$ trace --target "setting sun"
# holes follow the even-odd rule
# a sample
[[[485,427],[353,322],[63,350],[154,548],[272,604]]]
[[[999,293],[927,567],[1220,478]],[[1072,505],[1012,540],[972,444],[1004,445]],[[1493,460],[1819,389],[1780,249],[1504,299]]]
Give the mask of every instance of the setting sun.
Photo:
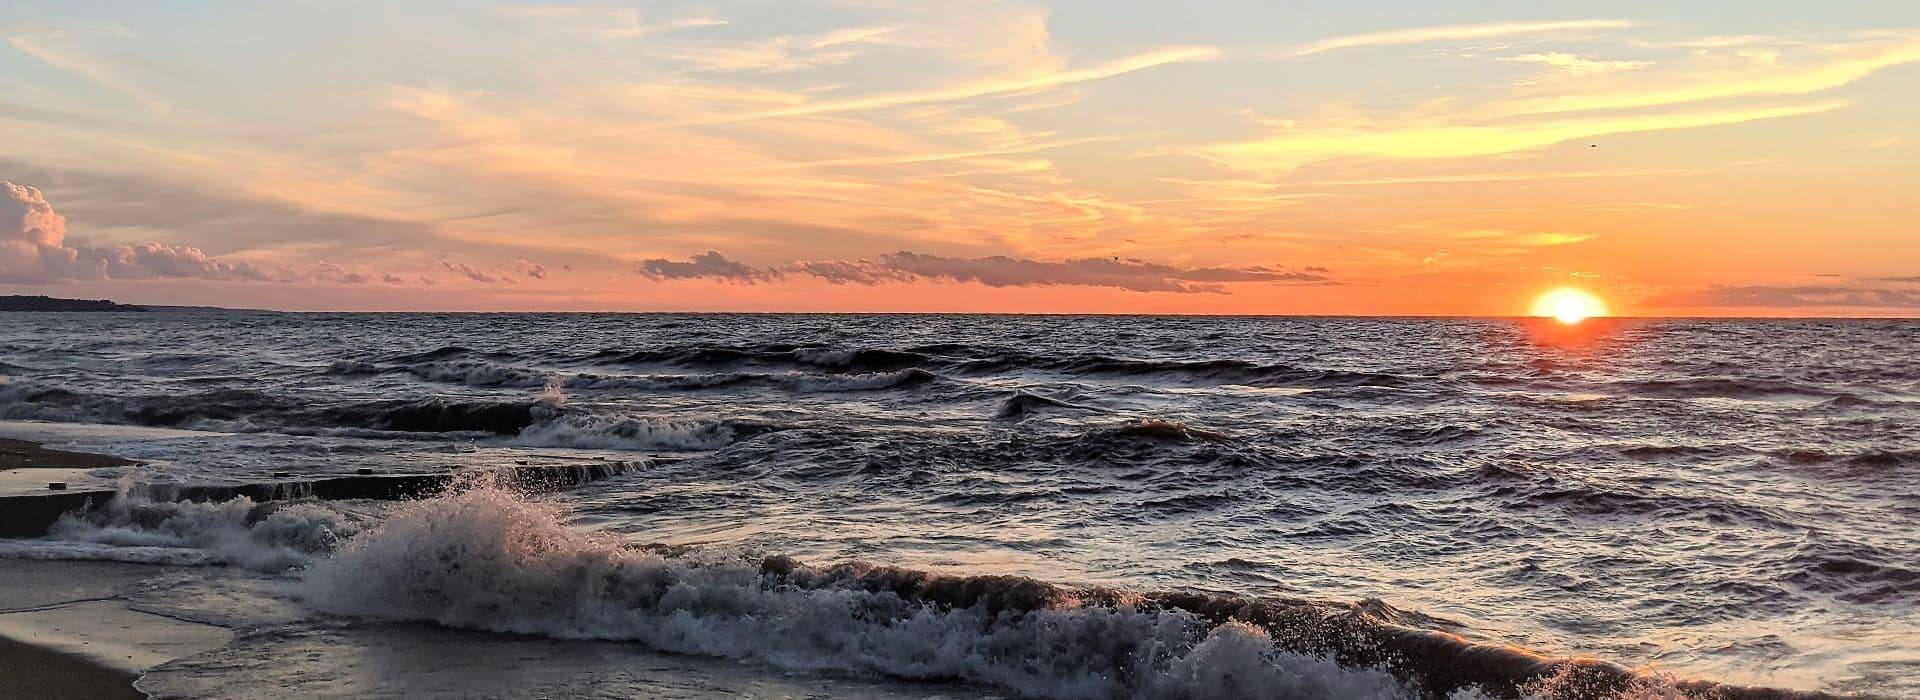
[[[1530,310],[1530,315],[1538,317],[1551,317],[1567,324],[1575,324],[1592,317],[1603,316],[1607,313],[1605,305],[1599,298],[1588,292],[1574,288],[1556,288],[1537,297]]]

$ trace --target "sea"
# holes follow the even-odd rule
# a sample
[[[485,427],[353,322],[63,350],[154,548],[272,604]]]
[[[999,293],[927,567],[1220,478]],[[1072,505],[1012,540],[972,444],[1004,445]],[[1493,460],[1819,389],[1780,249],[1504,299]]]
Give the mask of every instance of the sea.
[[[1474,686],[1472,679],[1573,657],[1596,669],[1629,669],[1639,692],[1680,696],[1709,684],[1920,697],[1920,321],[1436,318],[724,314],[335,314],[159,312],[0,314],[0,419],[60,446],[144,461],[92,475],[128,492],[116,507],[66,519],[46,539],[0,542],[0,557],[96,559],[191,566],[284,585],[300,613],[334,626],[427,624],[434,629],[614,643],[795,673],[877,678],[1012,697],[1401,697],[1563,695],[1547,682],[1526,690]],[[619,474],[571,488],[530,493],[476,476],[440,495],[409,502],[170,503],[147,496],[154,484],[237,484],[354,473],[470,473],[526,465],[613,464]]]

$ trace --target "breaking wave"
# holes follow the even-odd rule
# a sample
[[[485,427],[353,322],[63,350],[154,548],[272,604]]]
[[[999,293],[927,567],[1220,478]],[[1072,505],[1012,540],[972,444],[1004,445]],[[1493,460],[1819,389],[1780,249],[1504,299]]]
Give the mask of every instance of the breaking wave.
[[[463,628],[567,638],[635,641],[662,651],[755,660],[790,669],[865,672],[910,679],[973,681],[1007,687],[1026,695],[1067,698],[1150,697],[1248,697],[1277,694],[1305,697],[1395,698],[1409,694],[1405,685],[1385,670],[1344,668],[1329,658],[1281,650],[1263,628],[1243,622],[1212,624],[1200,615],[1130,601],[1081,599],[1044,583],[1005,577],[953,578],[861,564],[816,571],[776,557],[759,566],[737,561],[668,558],[563,527],[556,509],[481,486],[405,508],[311,568],[302,587],[307,604],[331,614],[428,621]]]
[[[777,425],[745,420],[712,420],[670,419],[640,416],[568,415],[529,426],[510,440],[515,444],[538,447],[626,450],[717,450],[739,440],[781,429]]]
[[[776,556],[756,562],[722,555],[663,556],[604,535],[566,528],[561,509],[476,481],[435,499],[408,504],[308,569],[301,588],[306,604],[325,613],[383,619],[428,621],[459,628],[560,638],[633,641],[661,651],[753,660],[795,670],[870,673],[911,680],[959,680],[1003,686],[1025,696],[1064,698],[1201,698],[1308,697],[1380,698],[1509,696],[1524,689],[1542,697],[1680,697],[1697,690],[1728,698],[1765,697],[1774,692],[1648,678],[1616,665],[1590,660],[1556,659],[1509,647],[1477,643],[1430,627],[1439,621],[1371,600],[1356,604],[1064,587],[1021,577],[945,575],[858,562],[821,568]]]
[[[278,572],[305,565],[317,557],[323,557],[361,531],[365,517],[323,501],[305,500],[257,502],[245,496],[217,502],[178,501],[151,493],[148,488],[122,478],[116,496],[89,509],[66,514],[55,523],[46,537],[32,540],[0,540],[0,558],[98,560],[186,566],[225,565],[267,572]]]

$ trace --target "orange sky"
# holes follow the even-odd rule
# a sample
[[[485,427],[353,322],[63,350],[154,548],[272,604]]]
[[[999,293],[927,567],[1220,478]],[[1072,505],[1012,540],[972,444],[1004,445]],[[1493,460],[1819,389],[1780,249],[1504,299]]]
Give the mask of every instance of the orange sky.
[[[1615,3],[1601,16],[1516,2],[1344,5],[1201,2],[1182,11],[1147,3],[496,3],[265,7],[244,3],[102,8],[28,0],[0,21],[0,143],[0,291],[169,303],[337,310],[662,310],[1501,315],[1524,313],[1535,294],[1558,285],[1590,289],[1624,315],[1913,315],[1920,310],[1920,8],[1875,2]]]

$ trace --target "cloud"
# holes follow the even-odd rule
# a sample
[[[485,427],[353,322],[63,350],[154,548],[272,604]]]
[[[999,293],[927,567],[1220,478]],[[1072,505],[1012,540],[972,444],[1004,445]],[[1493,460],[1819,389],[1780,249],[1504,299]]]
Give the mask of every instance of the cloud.
[[[694,255],[687,261],[677,261],[665,259],[648,259],[641,262],[637,271],[640,275],[657,281],[706,278],[745,284],[776,280],[784,275],[776,269],[755,267],[731,260],[716,251],[708,251],[707,253]]]
[[[1613,19],[1596,19],[1550,22],[1527,22],[1436,26],[1350,35],[1325,39],[1298,46],[1283,53],[1284,57],[1297,57],[1343,49],[1456,41],[1465,41],[1525,35],[1574,33],[1628,28],[1635,26],[1633,22]]]
[[[1084,258],[1053,262],[999,256],[960,258],[901,251],[873,260],[814,262],[797,263],[792,269],[836,283],[875,284],[926,279],[977,283],[994,287],[1029,286],[1083,286],[1115,288],[1142,292],[1227,293],[1222,283],[1252,282],[1325,283],[1332,281],[1325,274],[1289,271],[1265,267],[1218,267],[1184,268],[1126,258]]]
[[[1509,87],[1504,94],[1478,100],[1466,95],[1444,96],[1398,115],[1370,115],[1347,109],[1331,109],[1318,118],[1257,119],[1269,132],[1250,140],[1199,146],[1190,152],[1239,171],[1290,172],[1307,165],[1338,160],[1395,161],[1499,156],[1604,136],[1727,125],[1824,113],[1852,106],[1848,99],[1812,97],[1859,81],[1890,67],[1920,62],[1920,32],[1852,34],[1844,40],[1823,43],[1780,40],[1776,48],[1762,51],[1741,48],[1701,48],[1662,62],[1595,61],[1563,53],[1530,54],[1522,60],[1563,68]],[[1435,41],[1469,38],[1473,31],[1442,30],[1417,34]],[[1359,44],[1369,45],[1381,36],[1407,38],[1414,34],[1388,33]],[[1531,27],[1537,25],[1485,25],[1489,27]]]
[[[547,278],[549,273],[548,269],[544,266],[524,259],[515,260],[515,265],[519,272],[525,276],[530,278],[543,280]]]
[[[1449,239],[1513,248],[1535,248],[1567,245],[1585,242],[1594,239],[1594,234],[1578,232],[1518,232],[1499,230],[1472,230],[1455,232],[1448,235]]]
[[[239,281],[297,281],[303,276],[284,269],[258,266],[248,262],[229,262],[211,258],[198,248],[155,243],[109,246],[68,245],[66,218],[57,212],[39,189],[0,180],[0,281],[23,283],[44,283],[71,280],[126,280],[180,278]]]
[[[835,284],[875,285],[933,280],[981,284],[994,287],[1051,286],[1107,287],[1141,292],[1226,293],[1225,283],[1256,282],[1307,284],[1332,283],[1324,269],[1302,272],[1266,267],[1207,267],[1185,268],[1125,258],[1083,258],[1054,262],[999,256],[963,258],[902,251],[872,259],[799,261],[777,268],[754,267],[733,261],[711,250],[686,262],[657,259],[643,261],[639,274],[657,280],[707,278],[746,284],[773,281],[790,273],[814,277]]]
[[[473,281],[485,284],[513,284],[514,280],[505,274],[493,273],[480,269],[465,263],[457,263],[446,260],[440,260],[437,264],[444,269],[462,276]]]
[[[400,283],[400,278],[392,275],[382,275],[365,271],[353,270],[341,265],[325,261],[317,261],[312,276],[314,280],[346,284],[359,284],[382,283],[392,285]]]
[[[845,64],[860,55],[854,47],[867,44],[891,43],[887,36],[903,29],[902,25],[864,26],[831,31],[811,36],[779,36],[751,43],[707,46],[680,51],[673,57],[700,70],[712,72],[742,72],[781,73],[823,66]]]
[[[816,277],[834,284],[856,284],[872,286],[888,282],[911,282],[918,278],[913,274],[865,259],[852,261],[841,260],[803,261],[794,263],[788,267],[796,272]]]
[[[789,117],[817,115],[949,102],[999,95],[1033,92],[1080,83],[1107,79],[1151,68],[1180,63],[1213,61],[1221,56],[1220,50],[1209,47],[1178,47],[1149,51],[1089,67],[1054,71],[1032,76],[997,77],[924,90],[884,93],[840,100],[831,100],[756,112],[749,112],[703,120],[689,125],[731,123]]]
[[[1814,285],[1792,286],[1742,285],[1715,285],[1702,290],[1659,297],[1648,302],[1648,306],[1670,306],[1793,308],[1826,307],[1901,309],[1920,309],[1920,290],[1857,286],[1834,286]],[[1888,278],[1899,281],[1914,279]]]
[[[674,58],[699,70],[714,72],[744,72],[781,73],[822,66],[843,64],[857,57],[857,52],[842,49],[822,50],[809,44],[798,44],[790,37],[779,37],[749,44],[710,47],[680,52]]]
[[[1489,119],[1481,123],[1446,120],[1358,120],[1320,125],[1278,124],[1271,136],[1257,141],[1217,144],[1200,148],[1197,154],[1228,167],[1251,171],[1288,172],[1310,164],[1340,159],[1393,160],[1421,160],[1492,156],[1537,149],[1569,141],[1610,135],[1722,125],[1816,114],[1844,108],[1848,102],[1832,100],[1795,105],[1727,108],[1661,113],[1513,121]]]
[[[1537,64],[1572,73],[1585,74],[1640,69],[1652,64],[1646,61],[1589,59],[1573,54],[1554,51],[1542,53],[1532,53],[1500,58],[1501,62],[1528,64]]]
[[[497,11],[499,15],[515,17],[558,18],[587,18],[605,21],[605,25],[598,27],[597,32],[607,39],[629,39],[686,29],[727,25],[726,21],[704,14],[695,14],[656,24],[644,22],[640,12],[634,8],[585,5],[542,5],[543,6],[507,7]]]
[[[820,35],[808,42],[808,48],[821,49],[850,44],[873,43],[904,28],[902,25],[886,25],[884,26],[871,26],[855,27],[831,31]]]
[[[1891,67],[1920,62],[1920,34],[1899,33],[1842,43],[1808,44],[1795,51],[1696,51],[1696,64],[1681,66],[1677,73],[1640,79],[1593,82],[1576,79],[1556,94],[1530,96],[1491,105],[1493,112],[1514,116],[1665,107],[1691,103],[1742,98],[1804,96],[1849,85]]]
[[[18,35],[6,37],[6,42],[14,49],[51,67],[70,72],[109,90],[116,92],[140,104],[156,115],[166,115],[174,109],[166,102],[150,96],[140,87],[114,67],[75,48],[56,46],[67,36],[59,31],[36,35]]]

